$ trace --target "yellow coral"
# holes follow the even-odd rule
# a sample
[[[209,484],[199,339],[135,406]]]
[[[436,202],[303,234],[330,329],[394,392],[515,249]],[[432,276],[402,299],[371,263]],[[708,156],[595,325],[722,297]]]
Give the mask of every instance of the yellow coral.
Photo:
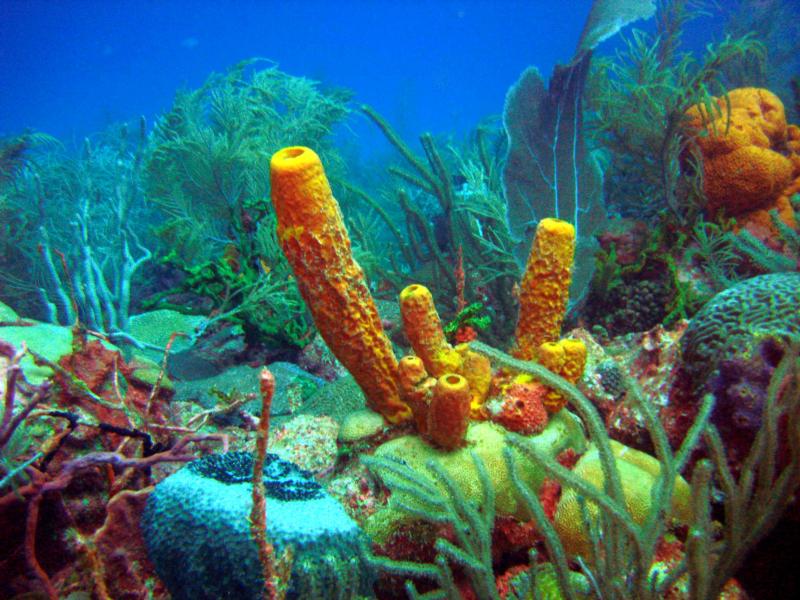
[[[628,447],[615,441],[611,441],[611,447],[620,476],[626,509],[635,523],[642,524],[652,511],[652,491],[661,468],[661,464],[656,458],[645,453]],[[573,488],[566,487],[558,504],[554,524],[565,548],[571,554],[578,554],[588,558],[590,541],[578,494]],[[597,449],[593,447],[578,460],[573,472],[599,490],[603,489],[604,477]],[[671,516],[680,522],[687,522],[690,517],[690,498],[691,488],[681,476],[676,476],[671,508]],[[594,523],[598,517],[598,508],[594,503],[586,501],[586,509],[589,519]]]
[[[516,331],[516,346],[512,353],[516,357],[525,360],[536,360],[539,347],[544,343],[558,340],[568,301],[575,241],[575,229],[570,223],[556,219],[546,218],[539,222],[520,289],[520,303],[519,316]]]
[[[305,147],[287,147],[275,153],[270,162],[272,198],[277,218],[277,233],[282,249],[294,271],[300,291],[324,340],[363,390],[369,406],[391,422],[400,422],[410,417],[410,409],[400,398],[397,386],[397,362],[389,340],[383,331],[380,318],[366,283],[362,269],[353,258],[349,239],[338,204],[333,196],[320,159],[314,151]]]

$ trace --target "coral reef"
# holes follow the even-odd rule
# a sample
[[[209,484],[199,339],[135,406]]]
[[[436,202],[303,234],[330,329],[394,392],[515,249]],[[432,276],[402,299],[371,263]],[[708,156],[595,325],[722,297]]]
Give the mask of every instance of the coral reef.
[[[333,128],[347,116],[350,95],[248,60],[182,94],[155,127],[86,142],[74,159],[44,135],[28,134],[0,141],[0,299],[10,298],[20,313],[0,303],[0,596],[150,600],[197,598],[371,598],[502,599],[717,600],[760,593],[764,570],[787,572],[767,536],[794,543],[800,472],[800,129],[786,121],[794,108],[766,88],[766,48],[750,33],[709,44],[702,53],[682,50],[682,31],[704,8],[692,0],[595,0],[575,55],[546,82],[530,67],[508,92],[502,119],[482,125],[463,143],[425,133],[416,152],[370,107],[361,108],[402,160],[380,183],[363,169],[348,183]],[[654,30],[633,32],[613,59],[596,45],[633,21],[657,15]],[[69,323],[69,327],[31,320],[26,314]]]

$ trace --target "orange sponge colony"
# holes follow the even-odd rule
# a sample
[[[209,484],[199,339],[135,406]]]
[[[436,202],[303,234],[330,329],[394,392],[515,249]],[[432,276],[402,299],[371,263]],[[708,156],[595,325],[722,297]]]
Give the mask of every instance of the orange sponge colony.
[[[537,360],[539,347],[546,342],[553,342],[559,339],[563,320],[567,307],[575,242],[575,228],[569,223],[558,219],[546,218],[539,222],[523,278],[520,287],[519,314],[516,332],[516,346],[512,353],[515,357],[525,360]]]
[[[710,216],[722,212],[728,217],[736,217],[740,226],[746,226],[749,220],[769,221],[766,211],[780,207],[775,205],[782,192],[799,173],[800,161],[793,160],[784,107],[780,99],[768,90],[756,88],[740,88],[729,92],[727,98],[718,98],[714,100],[719,110],[709,115],[705,106],[698,104],[687,110],[688,128],[703,158],[704,190],[708,203],[705,209]],[[793,216],[783,210],[781,216],[790,226],[794,226]]]
[[[363,271],[353,258],[349,239],[338,204],[333,196],[318,155],[307,147],[287,147],[274,154],[270,162],[272,199],[276,211],[278,240],[295,274],[299,289],[314,319],[316,326],[333,353],[351,374],[364,392],[369,406],[391,422],[400,422],[410,417],[410,409],[400,398],[397,385],[398,365],[389,340],[383,331],[380,318],[366,283]]]
[[[586,349],[584,343],[578,340],[559,340],[562,324],[567,308],[575,243],[575,229],[569,222],[548,218],[539,222],[521,285],[519,315],[516,332],[516,345],[512,353],[519,359],[536,361],[555,373],[574,383],[581,377],[586,363]],[[550,390],[542,402],[549,413],[558,412],[566,403],[566,398],[554,390]]]

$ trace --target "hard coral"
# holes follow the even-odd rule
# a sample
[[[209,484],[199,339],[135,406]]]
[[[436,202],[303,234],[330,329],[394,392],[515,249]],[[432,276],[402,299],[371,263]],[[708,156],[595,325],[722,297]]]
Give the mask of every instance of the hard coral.
[[[737,469],[741,458],[746,454],[755,432],[759,428],[767,382],[792,338],[800,335],[800,273],[782,273],[759,276],[746,280],[718,294],[696,314],[680,341],[680,358],[674,370],[674,384],[670,392],[669,403],[661,412],[673,443],[679,443],[696,413],[700,398],[707,393],[715,393],[716,400],[712,418],[723,436],[730,466]]]
[[[619,474],[627,510],[635,523],[644,523],[653,509],[653,488],[656,484],[662,464],[655,457],[628,447],[615,441],[611,441],[611,447]],[[587,501],[584,506],[589,522],[583,516],[583,501],[575,488],[566,488],[561,498],[556,512],[554,524],[566,550],[572,554],[587,556],[590,550],[590,540],[588,527],[598,519],[599,509],[594,503]],[[602,467],[597,448],[593,447],[578,460],[572,471],[597,489],[602,489],[605,481]],[[683,523],[688,522],[691,514],[690,505],[691,487],[681,476],[676,476],[671,506],[671,516]]]
[[[256,546],[251,537],[248,517],[252,506],[253,457],[248,453],[233,452],[208,456],[190,464],[157,485],[148,500],[142,520],[142,528],[149,555],[158,573],[176,600],[187,599],[237,598],[254,600],[263,598],[264,582]],[[264,485],[267,498],[267,533],[272,544],[280,551],[289,546],[293,547],[292,573],[287,598],[350,598],[369,593],[372,573],[364,558],[364,536],[357,525],[308,473],[274,455],[267,455],[264,473]]]
[[[370,407],[391,422],[400,422],[410,417],[410,409],[400,398],[396,383],[397,363],[391,344],[383,330],[380,317],[365,280],[363,271],[353,258],[349,239],[338,204],[333,196],[320,159],[313,150],[303,147],[287,147],[274,154],[270,162],[272,198],[276,213],[278,239],[296,277],[299,289],[314,318],[317,328],[334,354],[353,376],[364,392]]]

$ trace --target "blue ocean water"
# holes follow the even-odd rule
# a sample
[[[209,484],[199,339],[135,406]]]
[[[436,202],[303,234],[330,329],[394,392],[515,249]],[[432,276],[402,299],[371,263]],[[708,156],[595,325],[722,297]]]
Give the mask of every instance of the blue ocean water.
[[[0,15],[0,135],[10,135],[30,127],[66,140],[79,140],[111,123],[145,115],[150,119],[169,108],[177,88],[197,88],[213,70],[219,72],[244,59],[257,56],[275,60],[283,71],[354,90],[356,102],[373,105],[404,136],[413,140],[423,131],[458,133],[471,129],[484,117],[501,113],[505,93],[526,66],[533,64],[548,75],[556,63],[571,58],[591,3],[587,0],[560,3],[516,0],[296,1],[136,1],[69,0],[65,2],[1,0]],[[355,123],[356,131],[372,141],[380,139],[371,125]]]

